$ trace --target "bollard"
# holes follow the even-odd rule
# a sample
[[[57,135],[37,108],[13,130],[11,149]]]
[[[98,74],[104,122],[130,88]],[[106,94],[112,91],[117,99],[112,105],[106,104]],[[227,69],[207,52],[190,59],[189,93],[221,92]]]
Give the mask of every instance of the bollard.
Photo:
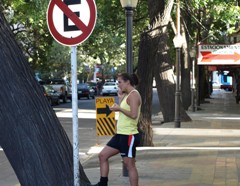
[[[193,112],[195,112],[195,90],[193,87],[191,90],[191,107]]]

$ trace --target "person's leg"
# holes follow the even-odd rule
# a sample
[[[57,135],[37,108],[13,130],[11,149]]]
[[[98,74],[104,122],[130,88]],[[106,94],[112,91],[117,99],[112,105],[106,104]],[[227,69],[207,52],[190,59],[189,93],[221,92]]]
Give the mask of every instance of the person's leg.
[[[127,169],[128,169],[129,179],[131,186],[138,186],[138,172],[135,163],[136,150],[136,146],[139,144],[140,138],[139,134],[134,134],[136,135],[122,135],[120,141],[121,144],[120,153],[123,159],[123,161]]]
[[[108,184],[108,178],[109,168],[109,164],[108,159],[113,156],[119,153],[120,152],[116,149],[109,146],[105,146],[101,152],[99,153],[98,158],[99,156],[100,166],[100,180],[97,184],[93,185],[89,185],[92,186],[107,186]]]
[[[108,146],[105,146],[101,152],[99,153],[98,158],[99,156],[100,166],[100,173],[101,177],[108,177],[109,169],[109,164],[108,159],[113,156],[119,153],[119,150],[116,149]]]
[[[123,161],[128,170],[129,178],[129,179],[131,186],[138,186],[138,173],[135,163],[135,158],[123,157]]]
[[[119,153],[118,147],[119,143],[119,135],[115,134],[111,139],[99,154],[98,157],[99,157],[100,165],[100,181],[99,183],[95,185],[90,185],[93,186],[107,186],[108,181],[109,165],[108,159],[113,156]]]

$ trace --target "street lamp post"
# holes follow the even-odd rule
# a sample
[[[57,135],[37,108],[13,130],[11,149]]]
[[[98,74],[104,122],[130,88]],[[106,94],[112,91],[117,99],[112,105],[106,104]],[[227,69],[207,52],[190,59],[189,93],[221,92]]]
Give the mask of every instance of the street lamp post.
[[[191,97],[192,99],[191,100],[192,104],[191,102],[192,110],[194,113],[196,108],[195,105],[195,60],[192,61],[192,67],[193,65],[192,70],[193,68],[192,73],[193,71],[192,76],[192,86],[191,91],[192,95]]]
[[[138,1],[139,0],[120,0],[122,6],[125,10],[126,20],[126,57],[127,69],[127,73],[133,73],[133,65],[132,44],[132,36],[133,18],[133,9],[136,8]],[[122,169],[123,176],[127,177],[128,175],[128,171],[126,167],[122,161],[123,164]]]
[[[180,37],[179,39],[177,35],[175,38],[176,58],[176,82],[175,99],[175,126],[176,128],[180,128],[181,123],[180,118],[180,98],[181,94],[180,89],[180,72],[181,56],[181,47],[179,46],[180,40],[181,42]],[[179,44],[176,44],[177,43]]]
[[[193,49],[191,52],[190,50],[190,55],[192,63],[192,77],[191,92],[191,107],[193,112],[195,112],[196,108],[195,103],[196,105],[195,100],[195,96],[196,98],[195,93],[195,59],[194,61],[195,56],[195,52]]]
[[[120,0],[122,6],[125,10],[126,18],[126,55],[127,71],[128,73],[132,73],[133,71],[133,66],[132,44],[132,36],[133,18],[133,9],[137,6],[138,0]]]
[[[180,128],[181,123],[180,118],[180,98],[181,94],[180,89],[180,70],[181,58],[181,54],[182,40],[183,40],[181,35],[180,34],[180,2],[181,1],[177,0],[177,12],[176,17],[177,31],[176,35],[173,40],[175,48],[176,48],[176,82],[175,99],[175,120],[174,118],[175,124],[175,128]]]

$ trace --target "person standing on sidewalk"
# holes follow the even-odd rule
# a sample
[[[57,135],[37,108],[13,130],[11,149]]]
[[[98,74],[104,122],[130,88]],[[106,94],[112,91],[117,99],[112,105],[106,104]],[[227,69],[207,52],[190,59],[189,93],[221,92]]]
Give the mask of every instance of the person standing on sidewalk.
[[[108,186],[109,163],[108,159],[115,155],[120,153],[121,157],[123,158],[123,162],[128,170],[129,179],[131,186],[138,186],[138,172],[135,164],[136,148],[140,141],[140,137],[138,132],[137,125],[139,119],[141,108],[142,101],[139,92],[134,88],[138,83],[138,77],[134,74],[130,75],[127,73],[123,73],[119,75],[118,74],[119,100],[120,105],[116,104],[109,108],[113,111],[119,112],[119,116],[117,124],[117,132],[98,155],[100,163],[100,181],[96,184],[91,186]]]
[[[98,80],[97,83],[96,87],[97,89],[97,96],[100,96],[102,93],[103,86],[104,82],[103,84],[104,81],[102,80]]]

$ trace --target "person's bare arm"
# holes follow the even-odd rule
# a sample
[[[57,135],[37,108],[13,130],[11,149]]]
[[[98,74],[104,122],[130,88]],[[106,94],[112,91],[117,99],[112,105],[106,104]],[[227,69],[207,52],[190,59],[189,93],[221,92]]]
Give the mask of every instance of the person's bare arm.
[[[111,107],[109,108],[113,111],[117,111],[121,112],[127,116],[133,119],[136,119],[138,115],[138,108],[140,104],[140,97],[138,93],[136,92],[132,92],[127,99],[127,103],[128,103],[130,107],[130,111],[126,110],[122,108],[117,104],[115,104]]]

